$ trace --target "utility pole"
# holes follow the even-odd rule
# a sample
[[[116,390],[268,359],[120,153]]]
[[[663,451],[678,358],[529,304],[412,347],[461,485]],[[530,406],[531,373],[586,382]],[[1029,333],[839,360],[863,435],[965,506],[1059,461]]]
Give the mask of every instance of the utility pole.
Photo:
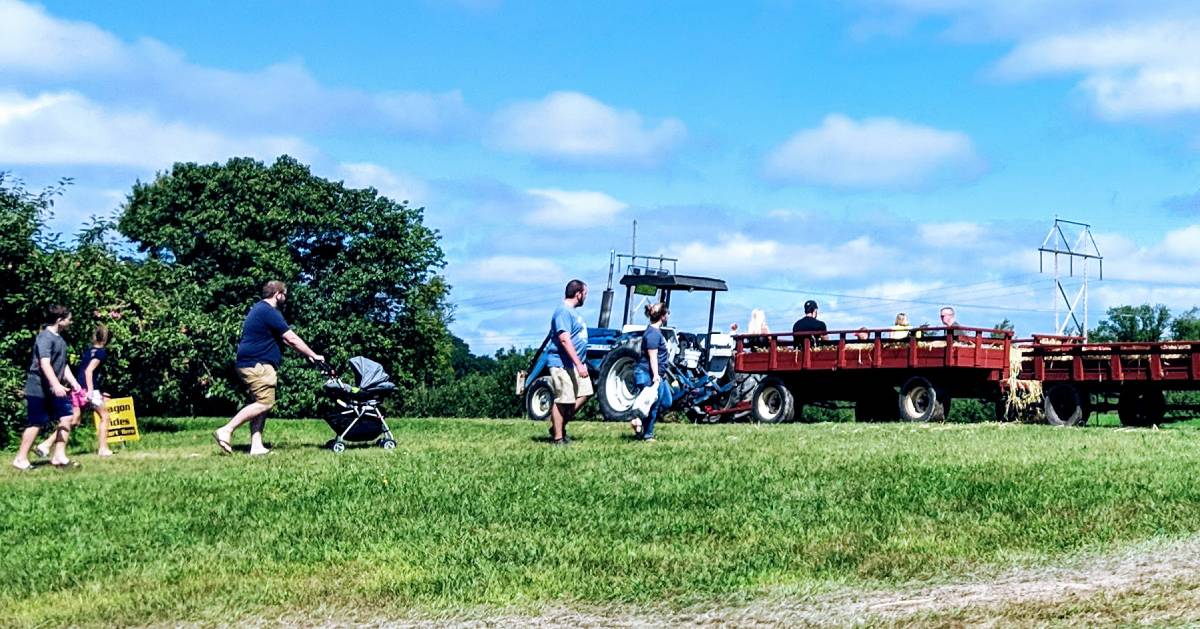
[[[1103,281],[1103,257],[1099,251],[1088,224],[1056,218],[1054,223],[1039,249],[1039,271],[1045,273],[1045,257],[1050,254],[1053,259],[1055,319],[1056,334],[1062,335],[1072,323],[1078,334],[1086,341],[1088,333],[1088,296],[1089,262],[1095,259],[1099,265],[1099,279]],[[1075,277],[1075,263],[1078,258],[1081,262],[1082,283],[1073,297],[1069,297],[1063,281],[1060,259],[1066,262],[1068,277]],[[1064,304],[1066,308],[1065,316],[1061,316]]]

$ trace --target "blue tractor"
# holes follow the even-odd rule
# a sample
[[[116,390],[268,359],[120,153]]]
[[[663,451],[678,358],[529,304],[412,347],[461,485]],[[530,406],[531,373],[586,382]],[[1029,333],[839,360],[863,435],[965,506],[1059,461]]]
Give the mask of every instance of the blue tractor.
[[[676,392],[675,410],[683,410],[695,421],[713,421],[742,411],[746,395],[754,386],[733,373],[734,340],[729,336],[713,330],[716,294],[728,290],[725,281],[712,278],[680,275],[675,272],[675,258],[637,256],[612,253],[609,283],[603,295],[598,327],[588,329],[589,336],[586,360],[601,414],[608,421],[625,421],[632,418],[636,390],[633,375],[646,325],[632,323],[635,296],[651,301],[661,301],[670,306],[672,294],[681,291],[689,293],[706,292],[710,294],[707,331],[691,334],[664,327],[670,358],[667,377]],[[526,371],[518,373],[517,394],[524,394],[526,413],[531,420],[548,420],[553,402],[545,351],[550,339],[548,334]],[[626,259],[630,261],[618,284],[625,287],[625,303],[620,329],[609,327],[613,302],[612,269]]]

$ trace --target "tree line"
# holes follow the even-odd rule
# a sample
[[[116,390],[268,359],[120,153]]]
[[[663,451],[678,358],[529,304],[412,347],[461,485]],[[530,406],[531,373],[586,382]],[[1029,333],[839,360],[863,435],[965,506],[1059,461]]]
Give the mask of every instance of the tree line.
[[[22,389],[30,359],[30,349],[46,305],[59,303],[71,308],[75,321],[66,338],[76,356],[85,348],[95,323],[104,323],[114,332],[106,389],[135,398],[140,415],[222,416],[233,413],[244,396],[232,367],[242,319],[267,279],[281,279],[289,284],[289,302],[283,310],[289,322],[337,367],[358,354],[381,362],[399,387],[392,410],[413,415],[515,416],[521,411],[510,384],[516,370],[524,367],[529,353],[505,350],[492,357],[476,357],[446,328],[452,319],[439,234],[424,224],[424,210],[385,198],[373,189],[356,189],[312,175],[309,167],[285,155],[269,165],[249,158],[234,158],[223,164],[178,163],[149,182],[136,182],[113,219],[92,219],[68,240],[49,229],[55,202],[70,185],[69,179],[42,191],[29,191],[20,180],[0,172],[0,355],[0,445],[7,445],[25,417]],[[280,367],[284,390],[276,411],[282,417],[311,417],[319,413],[321,376],[293,354]]]

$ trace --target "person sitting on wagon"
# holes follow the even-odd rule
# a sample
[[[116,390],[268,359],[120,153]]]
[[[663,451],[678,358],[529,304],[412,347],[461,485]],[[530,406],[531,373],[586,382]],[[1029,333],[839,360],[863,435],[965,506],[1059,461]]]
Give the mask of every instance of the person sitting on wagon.
[[[899,340],[907,339],[910,333],[911,326],[907,314],[902,311],[896,315],[894,324],[891,330],[890,339]]]
[[[826,332],[827,328],[826,324],[818,318],[819,311],[817,302],[814,300],[807,300],[804,305],[804,316],[795,322],[792,329],[793,334],[809,333],[816,332]],[[814,335],[815,338],[824,339],[826,335],[822,334],[820,335]]]
[[[754,308],[751,313],[745,335],[766,335],[770,333],[763,309]],[[769,346],[769,340],[765,338],[753,338],[747,340],[746,347],[752,349],[763,349]]]
[[[943,306],[939,313],[942,325],[947,328],[945,335],[948,342],[962,342],[973,343],[973,334],[957,329],[964,327],[956,321],[955,309],[950,306]]]

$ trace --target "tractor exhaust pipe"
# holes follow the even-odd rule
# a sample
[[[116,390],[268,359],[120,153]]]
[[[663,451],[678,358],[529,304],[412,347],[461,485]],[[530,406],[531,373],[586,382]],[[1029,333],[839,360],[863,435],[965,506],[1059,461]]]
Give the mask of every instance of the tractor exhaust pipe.
[[[603,328],[608,328],[610,324],[612,306],[614,298],[614,292],[610,287],[603,292],[599,316],[598,327]]]

